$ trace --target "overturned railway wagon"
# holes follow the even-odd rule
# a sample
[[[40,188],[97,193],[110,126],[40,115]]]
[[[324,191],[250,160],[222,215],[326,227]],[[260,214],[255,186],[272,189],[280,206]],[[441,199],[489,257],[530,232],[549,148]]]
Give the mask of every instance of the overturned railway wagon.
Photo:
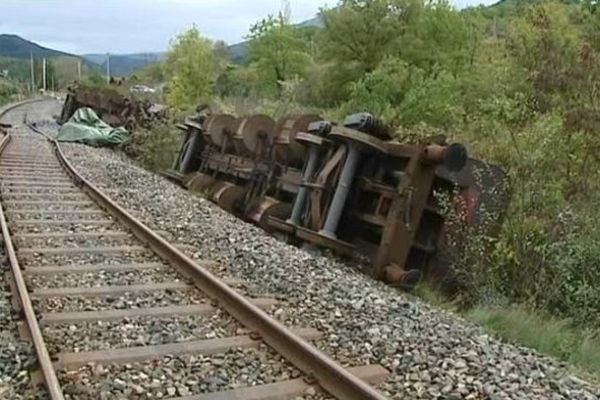
[[[342,125],[325,121],[317,115],[291,115],[277,122],[263,114],[237,118],[231,115],[198,115],[177,126],[183,133],[182,143],[171,170],[164,174],[191,190],[201,191],[222,208],[275,234],[283,235],[292,243],[314,245],[348,257],[367,257],[370,262],[369,275],[391,284],[411,288],[425,276],[450,287],[452,251],[447,242],[448,224],[439,204],[441,198],[450,201],[464,225],[483,225],[483,215],[492,215],[496,223],[500,221],[507,202],[505,175],[500,168],[468,157],[466,149],[462,144],[448,144],[442,135],[417,142],[403,143],[394,140],[388,128],[367,112],[348,116]],[[496,224],[486,221],[486,228],[491,229]]]

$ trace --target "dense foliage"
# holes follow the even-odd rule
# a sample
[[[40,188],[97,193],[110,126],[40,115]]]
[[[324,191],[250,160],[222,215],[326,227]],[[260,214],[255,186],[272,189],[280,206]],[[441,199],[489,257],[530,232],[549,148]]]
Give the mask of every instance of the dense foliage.
[[[600,228],[595,220],[600,218],[600,178],[600,14],[595,1],[503,1],[495,6],[457,10],[443,0],[341,0],[336,8],[322,10],[323,28],[301,28],[290,24],[285,14],[260,21],[250,32],[249,61],[243,65],[210,63],[210,46],[195,29],[179,37],[173,46],[165,70],[170,81],[169,98],[176,106],[191,106],[212,94],[215,104],[228,110],[273,112],[272,104],[285,104],[288,109],[317,109],[325,115],[339,118],[346,113],[369,110],[396,127],[417,132],[443,130],[452,138],[466,143],[473,155],[501,165],[510,176],[513,203],[497,238],[474,231],[457,266],[466,289],[462,296],[464,304],[526,304],[595,328],[600,327]]]
[[[14,83],[10,81],[0,78],[0,106],[1,106],[12,101],[19,92],[19,87]]]
[[[167,55],[164,71],[169,83],[169,91],[167,97],[169,104],[176,108],[188,108],[198,104],[199,102],[208,100],[211,94],[211,90],[214,79],[214,73],[212,60],[211,45],[209,41],[201,36],[198,29],[194,27],[178,36],[172,43]]]

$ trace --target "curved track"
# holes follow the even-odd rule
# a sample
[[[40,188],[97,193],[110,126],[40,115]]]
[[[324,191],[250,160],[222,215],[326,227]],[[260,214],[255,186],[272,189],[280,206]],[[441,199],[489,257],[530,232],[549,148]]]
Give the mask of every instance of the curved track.
[[[209,356],[235,351],[267,352],[259,359],[281,358],[282,369],[291,373],[265,377],[262,382],[237,382],[222,390],[196,393],[166,392],[167,396],[194,399],[289,399],[320,391],[339,399],[384,399],[382,395],[365,382],[379,383],[388,373],[379,366],[366,366],[345,370],[308,342],[319,339],[319,332],[305,328],[291,329],[283,326],[264,311],[276,303],[274,299],[250,297],[241,281],[219,279],[202,267],[208,260],[195,261],[185,254],[188,249],[171,244],[143,224],[76,171],[63,154],[58,143],[51,139],[28,133],[21,127],[0,138],[0,192],[2,200],[0,222],[14,281],[14,293],[18,298],[40,365],[50,399],[79,398],[75,395],[64,395],[63,387],[71,370],[90,365],[111,365],[141,363],[166,357],[189,355]],[[56,333],[65,325],[76,335],[79,326],[92,323],[114,328],[135,319],[139,330],[156,323],[156,318],[180,318],[197,318],[196,326],[204,324],[202,318],[211,318],[215,326],[200,335],[140,345],[127,342],[104,342],[91,349],[89,343],[63,343]],[[0,119],[23,126],[27,113],[43,112],[43,103],[28,103],[0,113]],[[115,307],[115,298],[135,297],[135,307]]]

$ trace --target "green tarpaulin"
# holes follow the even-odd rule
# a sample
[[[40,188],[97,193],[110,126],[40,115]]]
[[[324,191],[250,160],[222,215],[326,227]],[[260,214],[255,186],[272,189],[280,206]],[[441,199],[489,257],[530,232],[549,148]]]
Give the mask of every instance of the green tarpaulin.
[[[128,137],[128,131],[121,127],[115,129],[99,118],[92,108],[79,108],[73,115],[66,124],[62,126],[56,138],[60,142],[77,142],[87,144],[93,146],[111,146],[119,144],[125,141]]]

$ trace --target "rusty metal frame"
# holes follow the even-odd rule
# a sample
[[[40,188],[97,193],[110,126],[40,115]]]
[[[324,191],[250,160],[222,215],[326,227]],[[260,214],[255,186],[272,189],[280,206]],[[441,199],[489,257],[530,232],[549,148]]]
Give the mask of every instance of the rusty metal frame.
[[[174,266],[193,278],[194,284],[246,327],[255,331],[261,339],[300,370],[317,381],[324,390],[336,398],[343,400],[385,400],[386,398],[371,386],[345,369],[308,342],[274,319],[265,312],[169,243],[120,206],[89,181],[79,174],[66,157],[58,143],[36,127],[30,126],[31,129],[43,135],[53,143],[59,161],[78,186],[86,193],[102,208],[126,225],[137,238],[149,246],[160,256]]]
[[[420,225],[423,212],[432,187],[435,175],[436,165],[424,163],[426,144],[416,146],[416,150],[411,156],[405,171],[406,177],[398,186],[393,198],[383,231],[373,265],[373,276],[377,279],[385,279],[385,267],[395,265],[404,269],[416,235]]]

